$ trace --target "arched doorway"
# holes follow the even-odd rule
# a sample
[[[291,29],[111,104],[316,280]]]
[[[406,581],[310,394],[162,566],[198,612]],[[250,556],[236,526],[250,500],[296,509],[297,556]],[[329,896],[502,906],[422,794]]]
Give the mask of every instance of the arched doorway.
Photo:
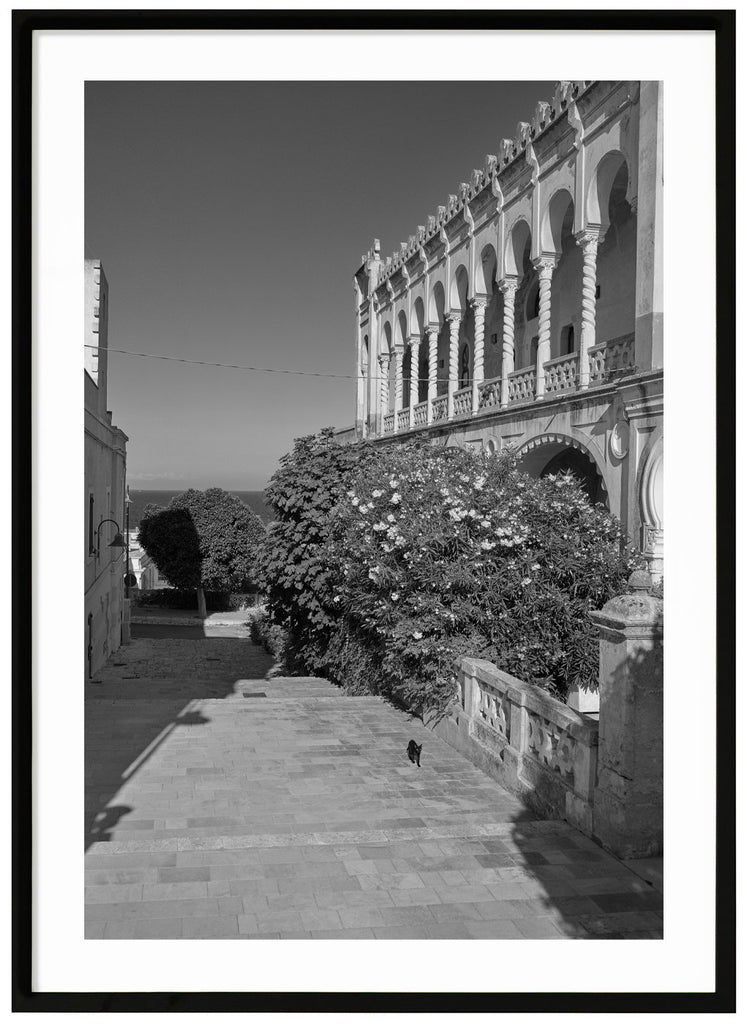
[[[525,451],[518,464],[520,470],[535,478],[540,478],[565,472],[571,472],[580,483],[591,504],[602,504],[609,508],[609,500],[603,478],[597,464],[591,455],[581,447],[573,446],[570,441],[557,436],[551,440],[539,440]]]

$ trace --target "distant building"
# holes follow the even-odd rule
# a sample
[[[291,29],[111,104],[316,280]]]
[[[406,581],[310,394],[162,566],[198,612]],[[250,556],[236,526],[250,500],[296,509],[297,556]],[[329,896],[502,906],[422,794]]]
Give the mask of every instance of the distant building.
[[[129,571],[136,577],[135,589],[144,590],[153,590],[170,588],[170,584],[160,576],[157,567],[150,557],[140,545],[137,530],[130,530],[129,535]]]
[[[531,116],[459,188],[392,256],[383,261],[377,240],[355,274],[357,395],[356,428],[337,432],[340,442],[367,437],[384,444],[421,437],[435,444],[495,452],[511,446],[525,471],[536,477],[571,469],[582,481],[592,501],[604,502],[643,552],[655,577],[661,575],[663,554],[662,92],[659,82],[560,81],[550,102],[539,102]]]
[[[122,642],[124,556],[124,546],[109,546],[124,527],[124,510],[127,436],[112,423],[112,414],[107,409],[108,284],[99,260],[87,259],[85,263],[85,344],[92,347],[84,348],[85,460],[85,626],[85,652],[87,677],[93,676]]]

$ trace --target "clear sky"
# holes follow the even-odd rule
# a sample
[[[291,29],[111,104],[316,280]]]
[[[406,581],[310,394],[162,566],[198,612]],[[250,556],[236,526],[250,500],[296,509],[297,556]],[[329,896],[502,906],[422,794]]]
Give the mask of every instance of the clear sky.
[[[101,259],[109,284],[109,346],[221,362],[315,371],[354,373],[354,303],[351,277],[376,236],[386,257],[437,209],[503,137],[513,137],[518,120],[530,120],[536,101],[552,98],[553,82],[246,82],[93,82],[86,85],[86,256]],[[241,490],[262,489],[294,438],[328,425],[345,426],[354,422],[354,381],[267,374],[183,364],[112,354],[109,361],[109,402],[114,421],[128,434],[128,478],[132,487],[176,488],[217,486]]]

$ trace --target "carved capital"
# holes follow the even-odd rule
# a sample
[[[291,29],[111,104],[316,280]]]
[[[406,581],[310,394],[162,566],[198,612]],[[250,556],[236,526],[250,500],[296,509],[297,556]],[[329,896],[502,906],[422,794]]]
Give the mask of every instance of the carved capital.
[[[546,279],[550,277],[558,264],[557,257],[550,255],[544,255],[532,260],[532,264],[538,272],[541,279]]]
[[[511,296],[515,296],[518,286],[518,279],[509,277],[503,279],[499,282],[498,286],[505,298],[509,298]]]
[[[599,243],[601,231],[599,227],[587,226],[587,228],[576,234],[575,237],[578,245],[582,248],[585,253],[588,251],[595,252]]]
[[[445,315],[445,321],[451,326],[460,324],[462,319],[462,315],[461,310],[457,312],[450,312]]]
[[[487,308],[488,303],[487,299],[483,297],[476,297],[471,300],[471,305],[475,311],[481,310],[483,311]]]

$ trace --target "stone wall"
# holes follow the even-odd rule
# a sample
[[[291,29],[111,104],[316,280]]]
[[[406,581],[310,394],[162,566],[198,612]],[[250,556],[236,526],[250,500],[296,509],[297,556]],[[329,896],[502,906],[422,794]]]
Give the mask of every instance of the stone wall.
[[[519,796],[540,815],[549,818],[564,819],[588,835],[593,828],[592,804],[597,762],[598,726],[594,719],[577,713],[538,687],[523,682],[481,659],[462,658],[459,668],[459,706],[453,714],[434,726],[437,733],[508,790]]]

